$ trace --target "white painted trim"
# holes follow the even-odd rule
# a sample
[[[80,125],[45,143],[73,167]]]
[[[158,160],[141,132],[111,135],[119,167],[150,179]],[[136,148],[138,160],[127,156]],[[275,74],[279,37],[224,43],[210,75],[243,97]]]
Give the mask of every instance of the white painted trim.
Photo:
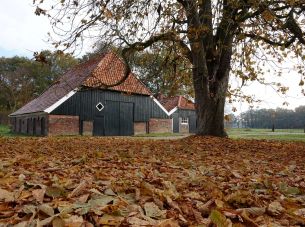
[[[169,116],[175,112],[178,108],[176,107],[170,111],[168,112],[164,107],[155,97],[151,96],[150,96],[157,105]]]
[[[157,105],[169,116],[171,115],[169,113],[162,105],[155,97],[151,96],[150,96]]]
[[[171,115],[178,110],[178,107],[176,107],[172,109],[169,113],[169,115]]]
[[[71,91],[56,102],[49,107],[44,110],[44,112],[49,113],[50,113],[63,103],[75,94],[78,90],[79,89],[75,89]]]

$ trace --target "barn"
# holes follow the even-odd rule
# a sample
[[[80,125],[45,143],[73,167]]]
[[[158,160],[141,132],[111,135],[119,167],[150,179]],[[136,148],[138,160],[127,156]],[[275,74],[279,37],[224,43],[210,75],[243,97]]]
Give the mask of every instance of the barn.
[[[190,100],[183,96],[178,96],[166,97],[162,95],[159,95],[156,97],[161,104],[166,110],[168,114],[173,121],[173,127],[172,129],[174,133],[195,133],[196,131],[197,125],[197,121],[195,107],[194,103]]]
[[[132,72],[122,84],[112,87],[102,87],[106,84],[113,84],[121,79],[124,75],[125,65],[117,55],[110,52],[84,63],[78,65],[67,72],[57,81],[52,84],[47,90],[38,97],[10,115],[10,119],[13,131],[17,133],[46,136],[59,135],[83,135],[106,136],[128,136],[136,134],[172,132],[174,124],[168,112],[160,103],[157,99],[153,97],[150,91]]]

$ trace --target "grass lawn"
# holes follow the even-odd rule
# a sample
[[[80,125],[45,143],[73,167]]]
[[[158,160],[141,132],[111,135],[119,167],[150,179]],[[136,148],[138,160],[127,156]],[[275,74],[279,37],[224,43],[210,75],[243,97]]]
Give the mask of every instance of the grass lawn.
[[[305,192],[305,144],[288,142],[237,140],[208,137],[193,137],[176,140],[154,140],[121,138],[67,137],[34,138],[16,137],[0,137],[0,226],[8,226],[36,226],[39,222],[39,226],[167,226],[171,227],[186,226],[304,226]]]
[[[228,129],[228,131],[229,133],[234,135],[235,134],[254,134],[258,133],[263,134],[267,134],[272,133],[272,130],[270,129],[265,129],[247,128],[230,128],[232,129]],[[290,133],[304,133],[304,129],[275,129],[275,133],[281,132]]]
[[[140,134],[133,136],[136,137],[172,137],[183,136],[183,134],[177,133],[152,133],[148,134]]]
[[[230,138],[235,139],[256,139],[273,140],[294,141],[298,141],[305,142],[305,136],[304,129],[276,129],[275,132],[272,132],[271,129],[255,129],[236,128],[232,129],[227,129]],[[168,137],[175,137],[179,138],[185,134],[173,133],[152,133],[150,134],[143,134],[133,136],[139,138],[153,137],[157,138],[159,137],[165,139]],[[15,137],[26,136],[24,135],[20,135],[11,133],[9,127],[4,125],[0,125],[0,136],[11,137]]]
[[[8,136],[12,135],[10,131],[10,128],[8,126],[4,125],[0,125],[0,136]]]
[[[298,141],[305,142],[305,134],[303,129],[276,129],[275,132],[272,132],[271,129],[237,129],[233,128],[235,129],[228,129],[227,131],[229,135],[230,138],[235,139],[258,139],[273,140],[294,141]]]

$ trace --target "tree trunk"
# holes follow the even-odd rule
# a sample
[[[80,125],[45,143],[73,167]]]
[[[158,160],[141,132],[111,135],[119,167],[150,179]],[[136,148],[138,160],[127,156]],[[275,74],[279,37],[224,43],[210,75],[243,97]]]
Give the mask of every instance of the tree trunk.
[[[207,136],[206,135],[221,137],[226,137],[227,135],[224,128],[224,110],[228,85],[230,69],[230,65],[231,55],[229,51],[226,58],[220,66],[215,76],[209,76],[209,71],[211,72],[213,70],[208,70],[200,64],[196,65],[197,59],[195,62],[193,70],[193,79],[195,94],[195,102],[197,118],[197,135]],[[205,60],[204,56],[202,59]]]
[[[208,135],[222,137],[228,136],[224,129],[224,109],[226,97],[226,93],[228,85],[228,80],[229,76],[227,75],[222,81],[218,81],[218,86],[217,93],[204,97],[196,99],[197,126],[197,135]],[[196,94],[199,93],[195,91]]]

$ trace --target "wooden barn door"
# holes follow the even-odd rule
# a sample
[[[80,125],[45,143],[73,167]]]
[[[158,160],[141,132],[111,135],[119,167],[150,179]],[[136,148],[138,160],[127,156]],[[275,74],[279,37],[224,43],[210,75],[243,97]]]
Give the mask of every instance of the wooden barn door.
[[[105,135],[108,136],[118,136],[120,132],[120,120],[119,122],[120,114],[120,103],[115,101],[108,101],[107,99],[105,106]]]
[[[134,134],[133,119],[133,103],[124,102],[120,102],[120,135],[123,136],[129,136]]]
[[[179,133],[179,117],[178,113],[174,113],[172,116],[173,120],[173,133]]]
[[[105,135],[108,136],[126,136],[133,135],[134,131],[133,124],[133,103],[126,102],[108,101],[107,99],[105,107]]]
[[[96,136],[103,136],[105,135],[104,124],[104,116],[98,116],[94,118],[93,125],[93,135]]]

